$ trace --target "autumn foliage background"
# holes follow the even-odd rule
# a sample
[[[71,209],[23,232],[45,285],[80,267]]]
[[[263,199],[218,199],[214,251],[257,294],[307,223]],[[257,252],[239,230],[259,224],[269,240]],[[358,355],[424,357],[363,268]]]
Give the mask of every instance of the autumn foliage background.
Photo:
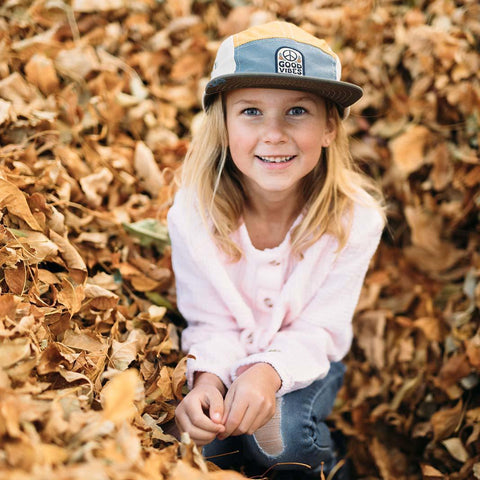
[[[356,478],[411,479],[480,479],[480,285],[479,231],[480,7],[476,0],[389,1],[357,0],[252,0],[103,0],[5,0],[0,7],[0,469],[1,479],[232,479],[237,474],[211,471],[191,443],[179,443],[165,431],[185,382],[178,338],[183,324],[176,308],[165,221],[175,188],[174,173],[181,164],[200,108],[200,93],[210,70],[219,40],[248,26],[277,18],[289,20],[324,39],[341,55],[344,79],[361,85],[366,93],[347,121],[354,157],[381,183],[389,203],[389,225],[370,268],[354,320],[355,342],[346,360],[349,370],[331,422],[346,435]]]

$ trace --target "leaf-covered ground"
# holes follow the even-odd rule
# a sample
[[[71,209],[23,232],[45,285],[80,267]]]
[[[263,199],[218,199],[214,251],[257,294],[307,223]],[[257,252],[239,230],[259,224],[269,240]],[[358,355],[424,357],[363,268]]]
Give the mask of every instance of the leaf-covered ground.
[[[480,7],[476,0],[391,1],[341,0],[218,0],[4,0],[0,6],[0,467],[1,479],[167,479],[234,479],[237,473],[208,471],[206,463],[187,439],[180,443],[167,432],[184,386],[184,363],[178,347],[183,321],[176,310],[165,218],[175,190],[174,175],[185,153],[200,105],[200,93],[208,75],[219,40],[249,25],[278,18],[290,20],[328,41],[343,59],[344,79],[361,85],[366,92],[347,121],[354,156],[382,185],[389,203],[389,225],[369,272],[354,321],[355,341],[347,360],[348,374],[331,420],[346,436],[356,479],[480,479],[480,230],[479,225],[480,187]]]

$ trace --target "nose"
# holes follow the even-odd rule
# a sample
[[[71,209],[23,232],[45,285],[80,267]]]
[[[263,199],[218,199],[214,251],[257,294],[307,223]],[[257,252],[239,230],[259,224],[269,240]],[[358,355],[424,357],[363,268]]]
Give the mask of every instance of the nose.
[[[288,138],[285,121],[283,119],[276,116],[266,117],[263,127],[263,138],[266,143],[272,144],[285,143]]]

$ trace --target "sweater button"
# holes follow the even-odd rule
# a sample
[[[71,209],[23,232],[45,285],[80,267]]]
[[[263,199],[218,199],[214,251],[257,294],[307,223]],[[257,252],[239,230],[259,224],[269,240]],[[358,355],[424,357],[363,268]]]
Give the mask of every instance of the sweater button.
[[[274,266],[278,266],[282,263],[281,262],[277,260],[273,260],[269,262],[270,265]]]
[[[273,303],[271,299],[267,297],[268,298],[264,298],[264,303],[268,308],[272,308],[273,307]]]

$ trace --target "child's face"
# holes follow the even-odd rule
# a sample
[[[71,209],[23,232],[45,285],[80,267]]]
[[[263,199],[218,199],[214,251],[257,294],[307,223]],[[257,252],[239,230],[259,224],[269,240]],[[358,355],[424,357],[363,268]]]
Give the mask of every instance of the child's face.
[[[282,193],[296,195],[300,180],[315,168],[320,159],[322,148],[327,146],[333,141],[336,132],[333,120],[327,118],[325,102],[315,94],[300,91],[259,88],[235,89],[227,93],[225,100],[229,148],[234,163],[244,176],[244,180],[251,194]]]

